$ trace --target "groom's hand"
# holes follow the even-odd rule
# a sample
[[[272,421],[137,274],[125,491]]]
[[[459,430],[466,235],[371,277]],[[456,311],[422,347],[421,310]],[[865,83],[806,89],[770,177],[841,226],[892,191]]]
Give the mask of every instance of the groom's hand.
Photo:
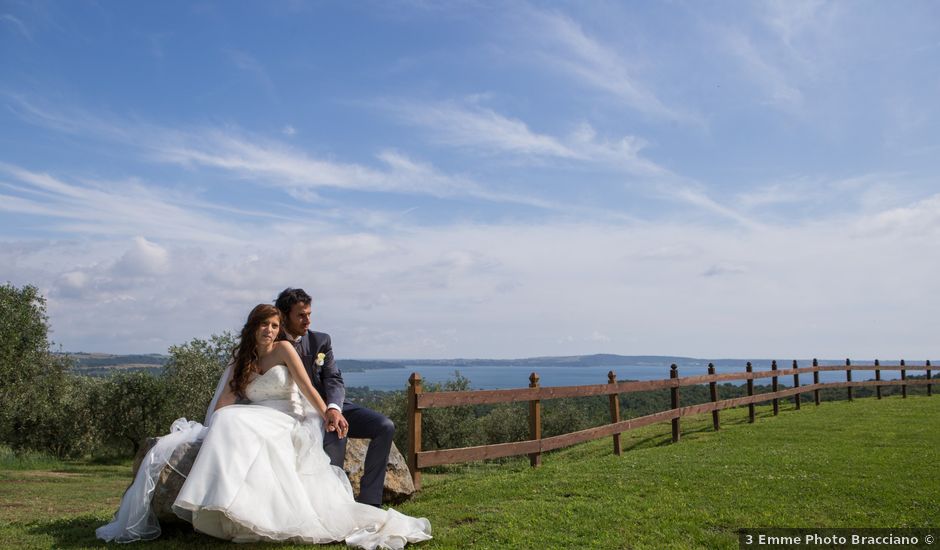
[[[339,410],[331,408],[327,410],[326,417],[327,423],[326,430],[330,432],[336,431],[339,438],[345,438],[348,432],[348,422]]]

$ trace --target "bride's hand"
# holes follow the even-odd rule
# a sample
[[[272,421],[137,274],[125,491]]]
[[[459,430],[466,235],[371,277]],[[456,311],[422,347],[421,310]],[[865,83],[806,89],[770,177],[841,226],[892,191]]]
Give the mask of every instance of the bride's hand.
[[[331,408],[326,411],[326,431],[330,432],[335,431],[340,439],[345,438],[348,432],[348,423],[347,421],[340,411],[334,408]]]

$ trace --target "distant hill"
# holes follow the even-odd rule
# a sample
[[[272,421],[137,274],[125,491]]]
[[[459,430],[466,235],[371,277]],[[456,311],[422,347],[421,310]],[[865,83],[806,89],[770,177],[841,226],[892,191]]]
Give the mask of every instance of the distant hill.
[[[336,363],[341,372],[364,372],[368,370],[387,369],[399,369],[404,368],[404,365],[398,362],[386,361],[360,360],[343,359],[339,359]]]
[[[171,356],[159,354],[136,354],[122,355],[116,354],[79,352],[77,353],[64,353],[58,354],[70,357],[73,372],[81,375],[99,377],[107,377],[120,372],[131,372],[142,371],[154,374],[160,374]],[[342,372],[364,372],[368,370],[383,369],[404,368],[403,364],[387,361],[337,359],[337,365]]]
[[[679,356],[592,354],[590,355],[562,356],[544,356],[514,359],[436,359],[388,360],[392,362],[415,366],[426,365],[463,367],[484,366],[526,367],[539,366],[561,366],[584,367],[613,366],[667,367],[675,363],[679,368],[706,368],[711,361],[717,367],[744,369],[747,363],[751,362],[755,368],[769,368],[772,359],[763,358],[741,359],[720,358],[716,359],[698,358]],[[788,368],[794,358],[777,358],[779,368]],[[841,364],[845,359],[827,359],[819,358],[820,364]],[[810,366],[812,359],[798,359],[800,366]],[[886,366],[891,362],[883,361]]]
[[[159,375],[170,356],[159,354],[141,354],[119,355],[115,354],[79,352],[77,353],[63,353],[58,355],[68,356],[72,363],[72,371],[81,375],[99,377],[107,377],[119,372],[134,372],[143,371]]]
[[[563,356],[547,356],[513,359],[434,359],[401,361],[410,365],[438,365],[459,367],[482,366],[494,366],[521,367],[555,365],[560,366],[586,367],[607,366],[621,366],[625,365],[658,367],[667,366],[674,363],[680,366],[706,366],[710,360],[679,356],[593,354],[591,355]],[[721,360],[711,360],[717,365],[729,366],[744,365],[747,360],[727,359]]]
[[[705,369],[710,361],[718,367],[734,367],[743,369],[748,360],[742,359],[707,359],[675,356],[598,354],[567,356],[546,356],[512,359],[470,359],[466,358],[444,359],[398,359],[372,360],[338,359],[337,364],[342,372],[361,372],[380,369],[395,369],[425,365],[460,367],[492,366],[511,367],[558,366],[585,367],[645,366],[662,368],[674,363],[682,369],[693,368]],[[67,354],[73,362],[73,370],[80,374],[92,376],[106,376],[123,371],[147,371],[158,375],[170,358],[168,355],[154,354],[119,355],[115,354],[78,352]],[[756,368],[766,368],[770,366],[771,359],[750,359]],[[787,368],[791,359],[777,360],[781,368]],[[844,360],[828,360],[820,360],[827,364],[839,363]],[[808,366],[810,360],[801,359],[800,366]]]
[[[118,366],[132,364],[163,366],[169,360],[169,356],[160,354],[142,354],[120,355],[101,353],[91,353],[80,352],[76,353],[60,354],[66,355],[70,358],[75,366],[86,367]]]

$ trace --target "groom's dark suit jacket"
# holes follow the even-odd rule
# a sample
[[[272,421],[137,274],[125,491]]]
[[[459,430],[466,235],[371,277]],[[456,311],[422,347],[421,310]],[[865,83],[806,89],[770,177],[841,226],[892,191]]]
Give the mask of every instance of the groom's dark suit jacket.
[[[338,405],[349,424],[349,437],[371,439],[364,462],[358,501],[377,506],[382,503],[387,464],[394,434],[394,424],[385,416],[369,409],[345,401],[345,387],[340,371],[336,368],[329,335],[321,332],[307,331],[296,347],[306,370],[314,386],[328,405],[332,403]],[[337,431],[324,434],[324,449],[334,466],[343,467],[347,438],[339,439]],[[315,363],[318,352],[324,354],[324,364],[318,367]]]
[[[325,333],[308,330],[306,334],[302,336],[298,351],[306,371],[313,385],[327,404],[333,403],[342,408],[345,400],[345,386],[341,373],[335,364],[330,336]],[[325,353],[324,364],[320,367],[315,364],[318,353]]]

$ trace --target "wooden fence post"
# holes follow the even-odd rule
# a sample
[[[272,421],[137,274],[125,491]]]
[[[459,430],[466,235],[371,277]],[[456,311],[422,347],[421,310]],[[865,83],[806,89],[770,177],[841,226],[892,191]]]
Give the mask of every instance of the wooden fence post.
[[[774,416],[777,416],[779,413],[779,401],[777,397],[774,397],[772,401],[773,411]],[[775,374],[772,378],[772,391],[775,395],[778,390],[778,376]],[[772,360],[771,370],[777,372],[778,368],[776,360]]]
[[[718,390],[716,381],[712,380],[709,384],[711,401],[715,404],[718,400]],[[719,409],[712,410],[713,427],[716,432],[720,429],[719,414]],[[717,372],[713,363],[709,363],[708,368],[708,374],[713,375]]]
[[[907,385],[903,383],[901,387],[902,389],[902,398],[907,398]],[[906,370],[902,367],[901,371],[901,380],[904,381],[906,380]],[[899,365],[905,368],[905,362],[902,358]]]
[[[755,423],[755,406],[753,402],[748,404],[749,414],[749,423]],[[749,397],[754,395],[754,387],[753,378],[748,377],[747,382],[747,394]],[[746,366],[746,373],[752,373],[753,371],[752,363],[747,361]]]
[[[848,401],[853,401],[853,390],[852,386],[847,386],[847,393]],[[852,371],[848,368],[844,371],[846,372],[846,381],[850,383],[852,380]],[[851,366],[850,359],[846,358],[846,367],[849,367]]]
[[[881,371],[876,367],[880,367],[880,363],[878,359],[875,359],[874,364],[876,368],[875,373],[875,381],[881,381]],[[876,395],[879,400],[882,398],[882,385],[876,385]]]
[[[409,379],[408,396],[408,463],[415,490],[420,490],[421,486],[421,473],[418,467],[417,460],[417,455],[421,450],[421,444],[422,436],[421,432],[422,420],[422,411],[417,406],[417,397],[423,392],[421,375],[417,372],[413,372]]]
[[[531,400],[529,403],[529,417],[530,439],[535,440],[540,440],[542,436],[541,415],[541,409],[540,400]],[[529,454],[530,460],[531,467],[537,467],[541,465],[541,451]],[[539,388],[539,377],[536,372],[532,372],[529,378],[530,381],[529,388]]]
[[[815,386],[819,385],[820,380],[818,368],[818,361],[815,357],[813,360],[813,369],[814,367],[813,376],[813,382]],[[814,390],[814,401],[816,406],[820,405],[820,392],[818,388]]]
[[[930,369],[931,365],[930,360],[927,360],[926,363],[927,370],[926,371],[926,377],[928,381],[931,380],[931,371]],[[932,396],[932,384],[928,383],[927,386],[927,394],[928,396]]]
[[[620,410],[619,393],[617,394],[611,394],[609,397],[610,412],[611,418],[611,423],[618,423],[620,420]],[[616,432],[613,436],[613,450],[614,454],[619,456],[622,455],[621,438],[621,434]],[[612,371],[608,371],[608,384],[616,384],[616,374]]]
[[[681,436],[680,425],[680,418],[676,418],[672,419],[672,442],[678,442]],[[680,403],[680,397],[678,385],[671,387],[671,402],[673,410],[678,410]],[[670,378],[674,380],[678,378],[678,368],[676,364],[672,364],[670,371]]]
[[[797,392],[794,396],[794,402],[796,410],[800,410],[801,406],[801,394]],[[794,373],[793,377],[794,383],[794,388],[799,388],[800,385],[799,380],[799,373]],[[794,359],[791,366],[794,370],[798,369],[798,362]]]

